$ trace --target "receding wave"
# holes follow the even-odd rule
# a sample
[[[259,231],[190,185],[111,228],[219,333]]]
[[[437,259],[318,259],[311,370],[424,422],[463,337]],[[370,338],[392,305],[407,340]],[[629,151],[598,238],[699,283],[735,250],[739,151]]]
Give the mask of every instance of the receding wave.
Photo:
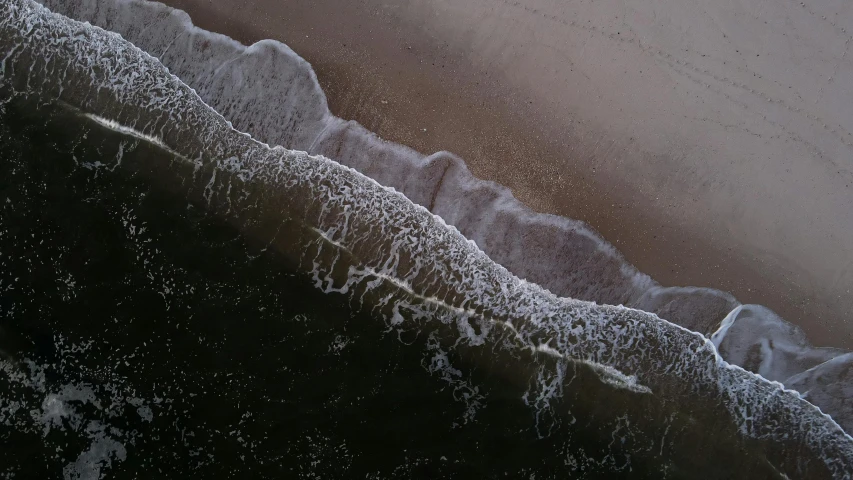
[[[311,66],[285,45],[268,39],[247,47],[227,37],[196,28],[185,13],[157,3],[134,0],[100,2],[93,0],[58,1],[44,0],[45,4],[61,13],[115,31],[163,63],[236,128],[261,141],[334,159],[396,190],[443,219],[515,275],[540,285],[558,295],[605,304],[627,306],[652,313],[708,337],[720,329],[724,319],[746,324],[725,342],[741,346],[720,350],[725,360],[762,375],[768,370],[785,371],[787,376],[772,375],[767,378],[795,388],[808,376],[817,373],[812,362],[796,364],[802,368],[791,370],[791,364],[770,366],[787,358],[784,351],[774,354],[775,346],[796,344],[806,358],[830,360],[844,351],[812,347],[800,330],[761,306],[745,306],[752,316],[738,315],[740,303],[728,293],[699,287],[663,287],[628,263],[619,252],[581,221],[532,212],[517,201],[506,187],[474,178],[461,159],[446,151],[426,156],[401,145],[385,142],[353,121],[345,121],[332,115]],[[853,406],[838,396],[842,384],[853,388],[851,381],[842,371],[831,370],[807,381],[812,387],[810,399],[849,430],[853,429]],[[737,348],[761,359],[747,362],[742,355],[728,355]],[[757,317],[768,329],[749,328]],[[753,367],[762,364],[763,371]]]
[[[430,359],[424,368],[445,380],[469,408],[476,411],[483,395],[447,360],[450,351],[478,369],[497,372],[524,388],[521,397],[541,438],[575,430],[602,431],[606,448],[619,450],[580,462],[603,470],[629,472],[646,461],[650,470],[688,473],[700,467],[719,468],[721,476],[742,475],[746,477],[845,478],[853,477],[853,441],[833,420],[792,390],[723,361],[710,339],[639,309],[599,305],[556,295],[537,283],[563,295],[640,306],[642,301],[657,302],[657,311],[688,312],[697,305],[684,298],[722,299],[728,309],[735,301],[720,292],[664,290],[626,264],[614,249],[577,221],[527,213],[503,188],[473,179],[459,160],[445,153],[424,159],[403,147],[385,144],[356,125],[330,117],[310,68],[279,43],[265,42],[246,49],[230,40],[189,28],[187,16],[155,5],[128,3],[135,21],[106,7],[91,11],[91,20],[125,18],[129,29],[121,33],[165,61],[176,77],[155,59],[118,35],[56,15],[29,0],[13,0],[0,6],[1,86],[5,105],[22,96],[67,106],[95,125],[167,149],[168,160],[133,162],[120,153],[110,158],[111,164],[81,164],[81,168],[125,171],[135,180],[174,192],[240,231],[255,244],[276,251],[311,278],[316,290],[343,296],[381,321],[381,329],[407,344],[422,338]],[[171,22],[175,35],[158,51],[143,39],[151,25],[140,18]],[[322,157],[271,145],[303,146],[312,151],[330,153],[360,171]],[[538,278],[556,254],[566,272]],[[99,439],[115,459],[125,459],[125,448]],[[717,336],[720,349],[740,322],[730,315],[726,334]],[[79,384],[62,398],[90,398]],[[838,369],[827,363],[810,368],[828,376]],[[277,88],[308,89],[288,94],[266,97]],[[472,214],[481,207],[490,220],[474,223]],[[220,49],[230,60],[200,52]],[[520,235],[535,226],[543,235]],[[179,286],[166,284],[164,298]],[[480,247],[509,267],[495,263]],[[712,438],[714,452],[702,450]],[[566,457],[566,469],[579,461]],[[304,104],[322,106],[319,114]],[[53,412],[50,402],[39,407]]]

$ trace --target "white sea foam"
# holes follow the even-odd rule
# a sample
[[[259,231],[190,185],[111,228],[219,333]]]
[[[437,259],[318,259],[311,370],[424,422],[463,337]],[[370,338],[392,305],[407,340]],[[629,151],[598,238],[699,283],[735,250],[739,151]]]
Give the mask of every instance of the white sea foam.
[[[93,386],[69,376],[63,377],[59,384],[47,380],[48,375],[65,374],[77,368],[75,355],[85,355],[91,344],[71,345],[63,337],[56,337],[54,342],[62,362],[43,364],[27,360],[19,364],[0,359],[0,380],[4,385],[4,392],[0,400],[0,424],[19,431],[37,433],[46,438],[55,431],[76,435],[85,441],[86,449],[63,468],[63,478],[67,480],[95,480],[102,478],[101,471],[116,462],[124,461],[127,455],[126,444],[131,444],[139,437],[139,433],[119,428],[111,420],[121,416],[128,403],[153,415],[149,401],[135,396],[125,388],[121,379],[114,378],[109,382],[99,385],[96,392]],[[14,471],[5,473],[14,479]],[[55,457],[61,456],[58,448]]]
[[[113,130],[117,132],[126,134],[148,142],[168,151],[174,155],[178,155],[178,153],[172,150],[163,143],[161,139],[151,135],[149,135],[129,127],[124,126],[112,120],[90,113],[84,113],[83,115],[106,128]]]
[[[330,159],[263,145],[231,128],[228,122],[157,61],[116,35],[57,16],[27,0],[14,0],[0,6],[0,45],[7,56],[3,81],[8,87],[66,101],[86,111],[111,112],[114,124],[157,139],[184,158],[200,158],[187,166],[194,177],[188,195],[206,199],[211,211],[237,221],[239,212],[268,202],[278,214],[296,218],[320,233],[315,248],[307,248],[305,260],[323,286],[332,286],[341,281],[334,268],[341,262],[346,268],[345,291],[356,299],[372,296],[377,309],[393,312],[386,317],[390,328],[418,322],[456,327],[458,345],[497,341],[503,349],[540,350],[592,366],[621,387],[629,385],[675,406],[712,398],[744,436],[770,442],[794,442],[813,455],[837,478],[853,477],[853,440],[829,417],[788,389],[722,361],[714,345],[703,336],[647,313],[623,307],[602,306],[558,296],[535,284],[520,279],[492,260],[453,228],[400,194]],[[555,373],[543,374],[548,365],[540,366],[539,399],[561,394],[553,380],[563,378],[565,365],[558,362]],[[797,477],[812,468],[807,460],[783,458],[774,467]],[[380,285],[405,286],[399,295],[387,295]],[[613,248],[601,243],[596,248],[618,258]],[[542,216],[559,225],[573,225],[568,220]],[[250,187],[257,192],[256,198],[243,195]],[[207,185],[203,192],[192,189],[192,185]],[[440,302],[423,302],[422,298],[437,298]]]

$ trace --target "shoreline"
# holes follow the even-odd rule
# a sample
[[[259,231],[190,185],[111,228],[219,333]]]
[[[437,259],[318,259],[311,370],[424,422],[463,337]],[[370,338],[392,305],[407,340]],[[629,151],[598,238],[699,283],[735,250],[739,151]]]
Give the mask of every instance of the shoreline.
[[[580,117],[557,123],[532,95],[522,96],[499,77],[477,67],[455,48],[420,33],[393,13],[350,4],[333,10],[330,2],[276,7],[264,0],[236,11],[232,4],[214,6],[195,0],[180,0],[167,3],[188,12],[198,26],[227,35],[246,44],[270,37],[286,43],[313,65],[334,114],[358,122],[385,139],[428,153],[446,149],[461,156],[476,176],[505,185],[530,209],[585,221],[624,254],[628,261],[663,285],[712,287],[733,293],[742,303],[761,303],[805,330],[814,345],[849,348],[853,341],[850,327],[844,325],[845,302],[831,302],[830,295],[807,270],[799,271],[783,257],[776,262],[784,267],[768,264],[773,255],[749,245],[744,246],[723,234],[712,234],[684,223],[684,205],[661,209],[649,204],[610,169],[596,168],[597,149],[617,151],[626,146],[604,137],[590,145],[553,134],[565,128],[570,134],[590,128]],[[674,192],[671,196],[684,202],[684,193]],[[603,138],[610,147],[600,147]]]

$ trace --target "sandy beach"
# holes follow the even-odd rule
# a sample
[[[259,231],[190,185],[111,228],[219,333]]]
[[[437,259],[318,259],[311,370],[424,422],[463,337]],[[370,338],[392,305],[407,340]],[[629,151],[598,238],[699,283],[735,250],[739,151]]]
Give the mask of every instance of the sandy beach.
[[[641,270],[665,285],[706,286],[731,292],[743,303],[762,303],[803,328],[814,344],[852,348],[853,274],[853,64],[848,54],[853,28],[853,10],[845,4],[784,2],[771,7],[760,2],[725,2],[712,6],[670,1],[626,0],[567,4],[550,0],[515,2],[418,0],[401,4],[379,0],[347,2],[321,0],[222,2],[171,0],[165,3],[187,11],[198,26],[250,43],[269,37],[285,42],[313,65],[335,115],[356,120],[382,137],[428,153],[445,149],[461,155],[476,176],[506,185],[533,210],[581,219],[595,228]]]

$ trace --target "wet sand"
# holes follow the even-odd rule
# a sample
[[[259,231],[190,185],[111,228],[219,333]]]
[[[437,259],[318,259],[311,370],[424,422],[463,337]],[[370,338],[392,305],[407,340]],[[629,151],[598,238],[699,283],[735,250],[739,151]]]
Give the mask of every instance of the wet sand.
[[[696,15],[672,5],[655,10],[637,1],[558,6],[552,1],[522,3],[416,1],[403,6],[379,0],[354,1],[220,2],[169,0],[169,4],[187,11],[197,25],[249,43],[266,38],[280,39],[313,64],[335,115],[358,121],[382,137],[427,152],[446,150],[462,155],[475,175],[506,185],[530,208],[586,221],[621,250],[633,264],[663,284],[705,286],[730,291],[744,303],[762,303],[804,328],[814,344],[853,347],[853,325],[849,325],[853,276],[853,192],[850,168],[853,116],[844,75],[851,67],[846,51],[850,39],[845,24],[852,17],[839,6],[837,14],[790,2],[770,13],[733,6]]]

